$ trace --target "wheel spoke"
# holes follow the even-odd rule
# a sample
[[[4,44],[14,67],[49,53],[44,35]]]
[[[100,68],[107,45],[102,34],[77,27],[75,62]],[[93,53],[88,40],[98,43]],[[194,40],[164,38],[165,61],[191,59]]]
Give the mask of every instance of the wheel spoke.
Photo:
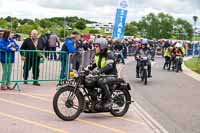
[[[78,99],[74,93],[73,91],[67,91],[65,92],[64,92],[60,95],[58,103],[60,109],[59,109],[64,116],[69,117],[70,117],[76,114],[78,110],[79,111],[80,111],[79,106]],[[72,105],[69,109],[66,105],[66,102],[69,100],[72,101]]]
[[[77,110],[80,111],[79,107],[76,105],[75,104],[72,108]]]
[[[69,99],[71,96],[72,92],[70,91],[67,99]]]

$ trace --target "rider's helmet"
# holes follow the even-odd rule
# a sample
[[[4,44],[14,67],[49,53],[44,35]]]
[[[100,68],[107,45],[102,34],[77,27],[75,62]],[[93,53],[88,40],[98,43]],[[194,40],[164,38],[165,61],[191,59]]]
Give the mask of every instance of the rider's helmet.
[[[103,50],[107,48],[108,48],[108,43],[106,39],[104,38],[97,38],[94,42],[94,44],[99,44],[100,45],[100,49]]]
[[[102,53],[106,53],[108,49],[108,43],[106,39],[104,38],[98,38],[94,41],[94,45],[95,44],[99,45],[101,52]]]
[[[147,39],[143,39],[142,42],[142,46],[143,46],[147,47],[148,43],[148,40]]]
[[[178,42],[179,43],[176,43],[175,47],[177,48],[181,48],[182,46],[182,44]]]

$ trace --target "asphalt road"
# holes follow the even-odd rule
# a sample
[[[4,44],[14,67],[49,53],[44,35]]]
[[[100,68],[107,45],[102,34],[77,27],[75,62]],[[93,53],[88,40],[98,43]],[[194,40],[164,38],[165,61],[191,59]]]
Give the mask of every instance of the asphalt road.
[[[82,113],[79,118],[75,120],[70,122],[66,122],[58,118],[55,114],[53,110],[52,100],[54,95],[56,91],[54,82],[44,83],[41,82],[41,87],[36,87],[31,84],[25,85],[21,84],[22,92],[12,91],[0,91],[0,133],[134,133],[154,133],[147,125],[139,116],[136,112],[133,103],[131,106],[127,114],[123,117],[117,118],[110,115],[110,113],[88,114]]]
[[[125,79],[130,81],[133,88],[132,94],[138,103],[156,120],[170,133],[200,133],[200,82],[188,76],[183,73],[170,72],[162,70],[163,63],[164,59],[157,57],[152,72],[153,78],[149,80],[148,85],[144,86],[141,81],[135,78],[135,62],[133,62],[128,65],[123,69],[122,74]]]

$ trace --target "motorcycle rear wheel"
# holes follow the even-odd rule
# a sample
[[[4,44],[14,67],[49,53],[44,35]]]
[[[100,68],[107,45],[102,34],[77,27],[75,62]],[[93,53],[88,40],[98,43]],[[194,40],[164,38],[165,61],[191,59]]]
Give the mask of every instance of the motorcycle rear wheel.
[[[129,98],[130,94],[129,94],[128,90],[125,90],[117,89],[112,93],[113,105],[110,112],[113,116],[117,117],[121,117],[125,115],[127,112],[129,108],[129,104],[131,103],[128,103]],[[119,107],[117,108],[114,107],[115,104]],[[122,108],[121,112],[120,109],[120,108]]]

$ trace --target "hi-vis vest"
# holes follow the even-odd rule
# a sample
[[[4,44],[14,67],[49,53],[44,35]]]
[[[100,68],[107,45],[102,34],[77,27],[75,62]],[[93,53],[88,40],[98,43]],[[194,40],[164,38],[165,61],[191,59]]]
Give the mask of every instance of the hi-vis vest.
[[[164,57],[170,57],[171,56],[169,48],[166,48],[164,55]]]
[[[106,58],[107,57],[104,57],[102,58],[100,66],[99,65],[100,56],[98,55],[95,56],[95,61],[97,68],[103,68],[107,65]]]

